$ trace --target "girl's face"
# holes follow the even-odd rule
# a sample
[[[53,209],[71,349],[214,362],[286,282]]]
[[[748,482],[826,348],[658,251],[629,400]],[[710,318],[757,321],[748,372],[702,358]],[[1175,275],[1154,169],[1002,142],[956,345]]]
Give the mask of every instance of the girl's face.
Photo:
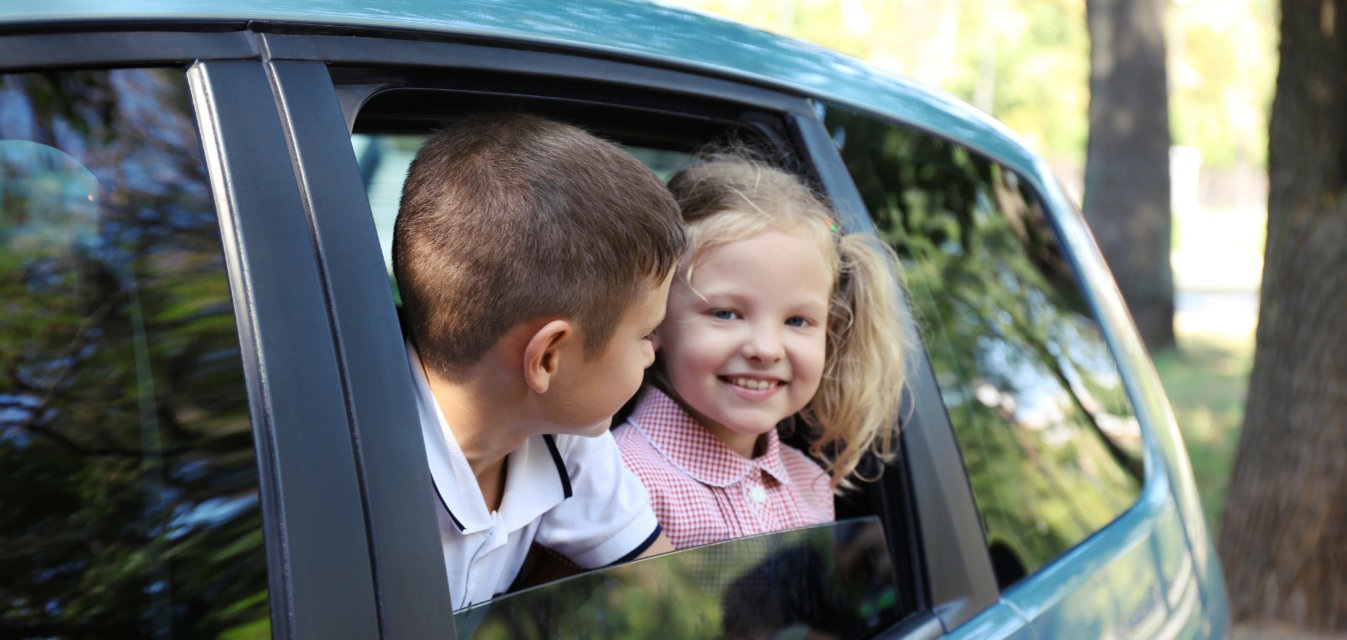
[[[671,288],[665,320],[655,332],[655,343],[674,390],[694,416],[714,435],[745,457],[751,457],[758,436],[773,428],[781,420],[801,410],[812,399],[820,383],[826,355],[826,329],[833,274],[815,242],[790,231],[768,230],[746,239],[719,245],[702,254],[694,270],[691,284],[679,276]]]

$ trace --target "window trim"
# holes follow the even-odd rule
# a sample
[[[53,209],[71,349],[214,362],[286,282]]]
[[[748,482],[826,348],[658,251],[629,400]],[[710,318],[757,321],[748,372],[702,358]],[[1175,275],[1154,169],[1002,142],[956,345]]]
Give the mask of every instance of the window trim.
[[[385,638],[430,638],[453,634],[452,604],[435,513],[430,472],[426,465],[407,464],[407,460],[424,460],[427,456],[419,429],[398,428],[420,423],[403,341],[373,221],[343,115],[326,65],[313,61],[272,61],[267,65],[276,82],[282,116],[285,120],[324,284],[345,391],[370,536],[375,588]]]
[[[258,59],[259,52],[255,36],[245,31],[208,32],[146,31],[122,31],[118,32],[29,34],[0,36],[0,70],[6,73],[26,71],[46,71],[74,68],[121,68],[151,66],[187,66],[198,60]]]
[[[235,309],[257,453],[274,638],[368,638],[378,633],[366,532],[341,387],[315,258],[308,247],[310,236],[271,86],[261,63],[254,61],[213,61],[194,64],[187,73],[217,210]]]

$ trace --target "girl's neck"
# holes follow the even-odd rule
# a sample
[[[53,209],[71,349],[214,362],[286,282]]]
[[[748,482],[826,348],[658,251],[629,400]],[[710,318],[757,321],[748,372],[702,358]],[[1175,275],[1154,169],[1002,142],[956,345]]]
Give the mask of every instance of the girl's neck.
[[[756,456],[760,435],[746,434],[731,430],[697,411],[690,406],[673,390],[672,385],[658,385],[654,385],[671,399],[699,424],[711,434],[733,451],[746,459],[753,460]]]
[[[758,445],[761,436],[757,435],[740,433],[727,429],[721,425],[703,421],[699,421],[704,428],[733,451],[747,459],[754,459],[757,453]]]

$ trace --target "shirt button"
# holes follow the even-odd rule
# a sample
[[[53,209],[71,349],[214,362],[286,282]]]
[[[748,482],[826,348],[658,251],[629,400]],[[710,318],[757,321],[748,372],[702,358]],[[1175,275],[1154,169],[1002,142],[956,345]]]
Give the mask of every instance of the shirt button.
[[[762,504],[766,498],[766,492],[762,486],[754,486],[749,489],[748,496],[754,503]]]

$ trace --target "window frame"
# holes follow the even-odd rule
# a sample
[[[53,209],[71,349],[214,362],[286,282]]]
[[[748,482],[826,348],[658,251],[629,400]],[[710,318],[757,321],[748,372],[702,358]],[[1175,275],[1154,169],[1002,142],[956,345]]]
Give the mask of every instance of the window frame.
[[[279,553],[280,585],[286,617],[273,616],[273,637],[313,638],[368,637],[380,632],[370,550],[342,378],[332,340],[333,332],[302,200],[268,71],[263,61],[200,61],[187,71],[214,190],[231,254],[231,291],[248,305],[240,325],[241,339],[257,352],[245,355],[247,370],[260,378],[249,390],[270,450],[267,471],[274,475],[270,511],[275,515],[278,543],[267,547]]]
[[[266,33],[260,36],[276,70],[292,63],[432,70],[449,74],[459,71],[511,73],[536,77],[601,83],[622,90],[669,93],[739,105],[779,116],[791,142],[812,169],[849,227],[873,233],[873,227],[809,97],[724,79],[617,60],[562,53],[449,42],[410,41],[363,37]],[[876,486],[885,518],[904,517],[907,540],[891,540],[896,557],[913,557],[917,565],[911,602],[916,613],[895,626],[925,637],[955,628],[994,604],[999,597],[969,484],[923,348],[919,348],[920,358],[905,405],[912,417],[903,432],[903,460]],[[332,299],[347,299],[333,307],[338,347],[347,353],[346,369],[385,370],[401,363],[397,351],[373,351],[355,357],[359,342],[378,332],[380,342],[399,337],[368,202],[362,196],[310,207],[314,227],[326,238],[346,243],[359,254],[347,266],[364,272],[355,278],[336,278],[336,264],[324,257]],[[324,155],[306,150],[311,143],[335,151],[337,143],[296,135],[298,171],[318,184],[361,185],[348,137],[361,104],[382,87],[377,83],[325,88],[315,79],[309,95],[285,99],[286,109],[307,116],[320,107],[327,137],[335,139],[340,132],[346,151],[338,161],[306,162]],[[420,438],[415,432],[362,431],[359,446],[370,447],[372,439]],[[392,554],[409,556],[396,562],[411,567],[430,558],[393,548],[378,559],[381,564]],[[380,572],[377,578],[383,593],[398,591],[403,575]],[[401,521],[391,516],[371,521],[374,539]],[[346,130],[339,130],[329,115],[340,109]],[[361,395],[363,382],[350,379],[352,395]],[[894,504],[911,513],[892,514]],[[405,442],[392,448],[410,448]]]

